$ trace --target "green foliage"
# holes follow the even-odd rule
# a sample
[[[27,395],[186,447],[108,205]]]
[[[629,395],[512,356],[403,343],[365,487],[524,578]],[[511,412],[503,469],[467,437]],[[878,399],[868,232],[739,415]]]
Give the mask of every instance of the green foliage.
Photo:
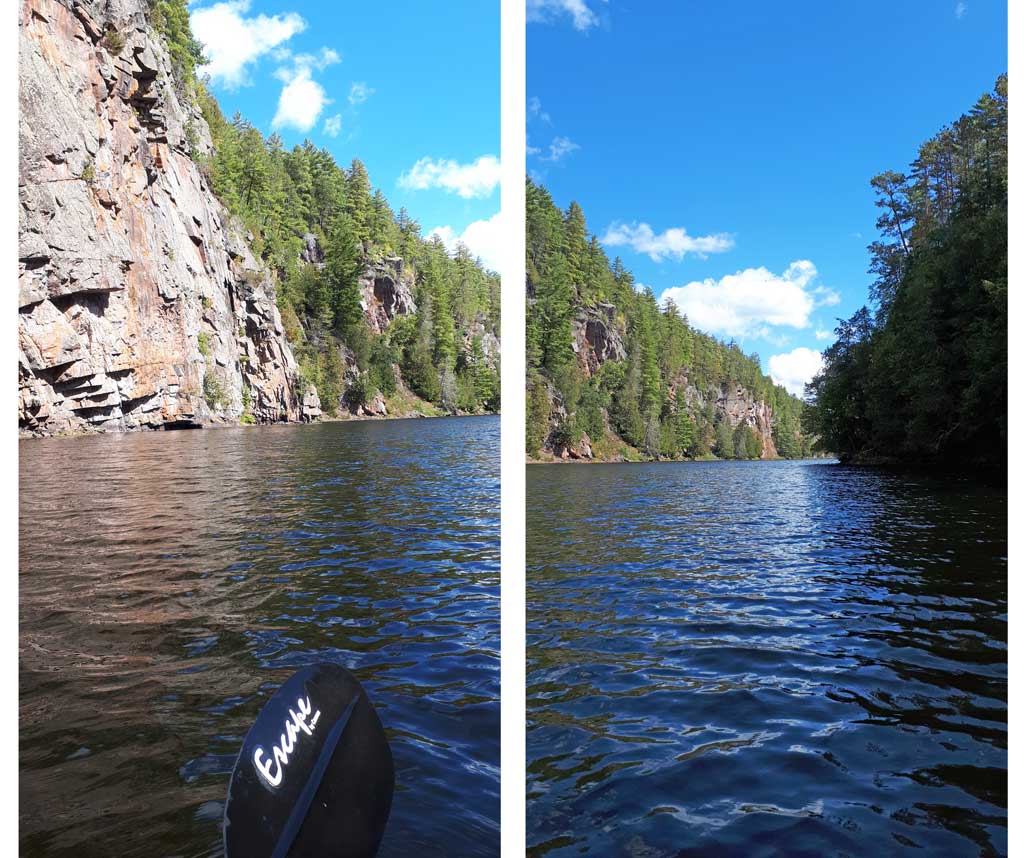
[[[374,394],[374,389],[368,374],[362,372],[348,387],[345,392],[344,398],[350,408],[354,410],[369,403]]]
[[[380,190],[373,190],[366,167],[357,158],[347,170],[337,165],[331,154],[308,141],[287,151],[276,133],[266,137],[240,114],[227,121],[209,90],[199,84],[195,95],[211,133],[214,151],[203,167],[216,195],[252,234],[251,250],[276,273],[278,303],[288,340],[295,347],[304,381],[316,385],[326,412],[332,414],[344,387],[342,349],[350,351],[359,369],[367,372],[367,396],[399,394],[399,375],[415,394],[449,410],[495,410],[501,402],[496,368],[474,341],[481,334],[496,334],[500,310],[500,280],[460,245],[451,254],[439,238],[424,241],[419,226],[404,209],[395,214]],[[364,313],[362,288],[371,265],[397,266],[390,274],[400,280],[399,266],[411,275],[417,313],[395,319],[382,334],[370,329]],[[316,239],[324,259],[304,257],[307,233]],[[167,39],[182,38],[168,23]],[[388,262],[397,253],[402,260]]]
[[[890,460],[1000,467],[1007,460],[1007,312],[1008,300],[1007,143],[1008,83],[1004,74],[991,93],[982,96],[972,110],[922,145],[908,175],[887,171],[871,180],[881,213],[877,223],[881,238],[870,246],[875,283],[872,290],[873,310],[865,307],[837,326],[835,343],[825,352],[823,369],[809,386],[811,402],[802,419],[807,430],[821,437],[820,446],[844,459]]]
[[[760,435],[750,426],[742,422],[735,429],[733,435],[733,447],[735,459],[755,459],[760,457],[761,449]]]
[[[660,455],[668,458],[691,457],[695,456],[696,424],[684,408],[673,407],[664,416],[659,427],[660,449]]]
[[[528,375],[526,397],[526,447],[529,454],[534,457],[539,456],[541,448],[548,434],[548,420],[550,405],[546,384],[543,378],[539,373],[533,372]]]
[[[209,337],[207,333],[202,331],[198,333],[197,340],[199,352],[205,357],[209,358],[212,353]]]
[[[604,411],[611,402],[611,396],[595,380],[590,379],[581,387],[576,412],[581,430],[585,432],[592,441],[599,441],[603,436],[605,431],[604,420]]]
[[[377,338],[372,345],[370,359],[369,379],[373,387],[378,390],[386,397],[393,396],[397,390],[397,381],[394,367],[400,360],[394,348],[385,338]]]
[[[125,42],[123,35],[118,32],[113,26],[108,26],[101,41],[102,46],[110,53],[114,56],[119,56],[124,48]]]
[[[92,184],[95,180],[96,176],[95,165],[93,159],[88,159],[84,165],[81,174],[81,179],[88,184]]]
[[[203,395],[206,402],[211,410],[218,410],[226,406],[229,400],[221,382],[212,371],[205,373],[203,381]]]
[[[204,62],[202,46],[193,35],[190,26],[187,0],[154,0],[150,10],[150,20],[153,26],[164,38],[172,63],[176,88],[179,94],[191,98],[196,95],[195,68]]]
[[[300,366],[300,373],[304,386],[315,385],[323,412],[330,416],[336,416],[339,403],[344,392],[345,364],[340,354],[341,344],[332,336],[328,335],[318,342],[307,342],[297,348],[297,355]]]
[[[736,454],[733,433],[729,426],[728,421],[723,419],[717,425],[715,431],[715,441],[714,452],[717,457],[721,459],[730,459],[734,458]]]

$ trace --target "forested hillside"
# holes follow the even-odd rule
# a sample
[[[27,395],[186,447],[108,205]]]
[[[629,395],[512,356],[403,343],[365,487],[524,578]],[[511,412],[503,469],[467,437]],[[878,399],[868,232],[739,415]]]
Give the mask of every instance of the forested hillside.
[[[550,453],[562,458],[748,458],[799,457],[810,453],[810,441],[800,432],[801,401],[763,375],[757,355],[746,356],[735,343],[725,343],[693,329],[670,301],[661,309],[650,289],[637,292],[633,277],[618,258],[610,262],[597,238],[588,231],[583,211],[576,201],[561,212],[546,189],[527,179],[527,453],[538,458]]]
[[[398,409],[423,411],[422,403],[409,402],[408,392],[446,413],[496,411],[500,407],[499,362],[500,280],[460,244],[452,257],[439,237],[424,240],[419,223],[404,209],[395,214],[381,190],[373,188],[363,162],[355,158],[348,169],[340,168],[329,151],[308,141],[287,150],[278,134],[265,137],[238,113],[228,122],[208,88],[195,75],[202,48],[191,37],[184,0],[163,0],[154,8],[154,21],[168,40],[170,53],[179,67],[179,77],[201,109],[213,142],[213,151],[194,151],[220,201],[249,228],[251,250],[278,275],[277,302],[305,384],[314,385],[327,414],[340,408],[378,414],[382,399]]]
[[[811,403],[804,420],[808,430],[820,436],[822,445],[848,461],[957,465],[1003,465],[1007,457],[1007,319],[1008,81],[1004,74],[970,111],[923,144],[908,174],[887,171],[871,179],[881,213],[877,225],[882,237],[870,246],[874,280],[871,309],[866,306],[836,328],[837,341],[824,354],[824,368],[808,387]]]

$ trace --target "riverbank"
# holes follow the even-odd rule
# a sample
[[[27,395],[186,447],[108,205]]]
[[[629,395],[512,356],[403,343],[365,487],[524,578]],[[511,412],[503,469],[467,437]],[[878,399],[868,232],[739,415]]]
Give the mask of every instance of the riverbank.
[[[334,423],[380,422],[425,419],[499,416],[500,412],[484,412],[466,413],[458,411],[446,412],[432,406],[432,410],[408,410],[401,413],[323,416],[314,421],[286,421],[258,422],[215,420],[183,425],[179,422],[114,430],[84,428],[69,432],[46,434],[21,431],[18,440],[38,440],[52,438],[76,438],[115,435],[129,435],[177,431],[216,430],[235,428],[255,429],[286,426],[311,426]]]
[[[652,458],[630,459],[623,458],[611,459],[580,459],[536,458],[526,455],[524,464],[531,465],[593,465],[626,464],[642,465],[647,464],[697,464],[743,462],[753,463],[762,462],[830,462],[839,464],[838,460],[831,456],[811,457],[792,459],[786,459],[779,457],[760,459],[723,459],[712,456],[708,457],[675,459],[663,458]]]

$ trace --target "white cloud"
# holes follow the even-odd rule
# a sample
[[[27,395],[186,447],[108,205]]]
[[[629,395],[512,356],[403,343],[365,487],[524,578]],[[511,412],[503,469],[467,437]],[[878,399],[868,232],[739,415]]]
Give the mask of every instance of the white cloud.
[[[272,128],[290,127],[301,132],[306,132],[314,126],[321,112],[329,101],[321,85],[310,78],[308,72],[303,72],[288,82],[281,92],[276,113],[272,121]]]
[[[822,366],[822,354],[818,351],[803,347],[798,347],[789,352],[771,356],[768,361],[770,374],[775,383],[783,385],[790,393],[801,397],[804,392],[804,385],[811,380],[820,370]]]
[[[745,269],[717,280],[711,278],[667,289],[662,293],[661,300],[671,298],[697,328],[730,337],[765,336],[771,333],[770,328],[780,326],[796,328],[806,328],[814,308],[839,297],[825,287],[809,288],[817,275],[816,267],[809,260],[800,260],[791,264],[782,275],[775,274],[762,267]]]
[[[457,233],[449,226],[435,227],[427,236],[428,240],[435,235],[440,237],[451,254],[460,242],[466,245],[474,256],[478,256],[487,267],[496,270],[500,267],[503,247],[505,243],[502,228],[501,211],[488,219],[476,221],[470,224],[461,235]]]
[[[374,94],[375,90],[367,86],[366,82],[356,82],[351,85],[348,100],[351,105],[356,105],[364,103],[370,96]]]
[[[409,190],[424,190],[432,188],[441,188],[449,192],[453,192],[464,198],[488,197],[501,182],[501,171],[500,162],[495,156],[485,155],[468,164],[461,164],[454,160],[440,159],[436,161],[428,157],[419,159],[407,173],[402,173],[398,180],[399,187]]]
[[[710,253],[718,253],[731,249],[735,243],[730,235],[722,233],[700,237],[689,236],[685,228],[670,228],[659,234],[655,234],[652,228],[646,223],[635,223],[629,224],[612,223],[602,240],[608,246],[629,246],[638,253],[646,254],[655,262],[661,262],[665,256],[681,261],[688,252],[703,256]]]
[[[833,332],[826,329],[815,329],[815,338],[820,341],[825,341],[833,338]]]
[[[955,7],[955,14],[958,19],[962,19],[967,12],[968,7],[966,2],[958,2]]]
[[[324,127],[323,129],[325,134],[332,137],[336,137],[340,132],[342,124],[342,118],[340,114],[335,114],[335,115],[325,120]]]
[[[272,121],[272,128],[290,127],[301,132],[307,132],[314,126],[323,110],[331,101],[320,84],[312,78],[313,70],[320,70],[341,61],[340,54],[329,48],[322,48],[318,55],[303,54],[292,57],[292,67],[280,67],[274,75],[285,84],[281,92],[276,113]],[[337,125],[340,131],[340,117]],[[325,124],[325,132],[330,132]]]
[[[246,18],[251,4],[250,0],[228,0],[207,7],[198,8],[190,14],[191,27],[195,37],[204,45],[204,52],[209,62],[199,70],[209,75],[213,81],[231,89],[250,84],[249,68],[255,61],[306,28],[306,21],[295,12],[271,16],[261,14]]]
[[[553,17],[567,15],[571,17],[575,30],[585,30],[599,22],[597,16],[587,4],[586,0],[526,0],[526,18],[528,22],[547,22]]]

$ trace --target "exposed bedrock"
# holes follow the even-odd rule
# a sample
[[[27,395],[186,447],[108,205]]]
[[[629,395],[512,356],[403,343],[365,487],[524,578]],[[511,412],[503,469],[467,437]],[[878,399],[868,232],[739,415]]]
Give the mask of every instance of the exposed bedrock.
[[[178,94],[168,54],[147,24],[143,3],[133,0],[74,3],[70,0],[25,0],[20,11],[19,424],[24,434],[45,435],[88,430],[125,430],[237,420],[245,412],[258,422],[300,419],[296,363],[284,336],[270,275],[250,251],[247,238],[215,198],[196,159],[210,151],[209,131],[198,109]]]

